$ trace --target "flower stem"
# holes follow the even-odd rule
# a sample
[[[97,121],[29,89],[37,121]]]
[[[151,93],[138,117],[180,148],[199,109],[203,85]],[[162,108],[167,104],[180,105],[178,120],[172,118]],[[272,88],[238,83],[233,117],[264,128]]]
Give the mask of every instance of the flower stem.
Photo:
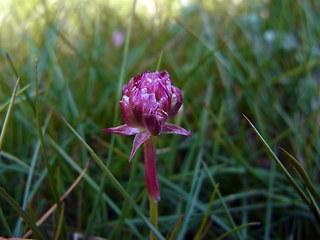
[[[157,202],[158,201],[160,200],[160,195],[157,177],[156,168],[156,139],[154,136],[150,136],[144,143],[144,151],[145,171],[145,177],[147,190],[148,192],[149,198],[152,197],[153,201]]]
[[[157,230],[158,228],[158,206],[157,201],[156,203],[151,195],[149,198],[149,205],[150,217],[150,221]],[[157,238],[155,234],[154,234],[152,230],[150,230],[150,240],[157,240]]]
[[[145,168],[146,186],[148,191],[149,199],[150,222],[157,230],[158,228],[158,207],[157,203],[160,198],[160,194],[158,184],[156,170],[156,141],[155,137],[151,136],[144,143],[144,152]],[[155,234],[154,234],[152,230],[150,230],[150,239],[152,240],[156,240],[157,238]]]

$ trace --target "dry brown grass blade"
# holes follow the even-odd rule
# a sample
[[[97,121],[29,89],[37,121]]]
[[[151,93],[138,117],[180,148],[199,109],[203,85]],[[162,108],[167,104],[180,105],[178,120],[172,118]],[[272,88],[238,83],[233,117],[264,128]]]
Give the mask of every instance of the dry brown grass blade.
[[[60,201],[62,202],[68,196],[78,183],[84,175],[86,172],[88,168],[89,164],[89,158],[88,160],[85,167],[74,183],[70,186],[68,190],[60,197]],[[57,208],[57,204],[54,204],[41,218],[37,221],[36,226],[40,226]],[[24,236],[23,238],[27,238],[32,234],[32,230],[29,230]]]

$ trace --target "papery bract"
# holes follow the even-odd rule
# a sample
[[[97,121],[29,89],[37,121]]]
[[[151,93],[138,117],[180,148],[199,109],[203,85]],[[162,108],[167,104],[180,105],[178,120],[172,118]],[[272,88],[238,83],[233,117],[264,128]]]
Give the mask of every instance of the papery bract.
[[[146,181],[149,195],[153,197],[154,201],[158,201],[160,197],[155,168],[156,157],[155,152],[155,143],[151,144],[148,140],[151,136],[156,136],[160,134],[177,134],[190,136],[190,132],[174,124],[167,123],[172,117],[176,115],[182,104],[182,94],[179,88],[171,85],[171,78],[166,70],[161,72],[146,72],[131,79],[128,84],[123,86],[122,91],[122,99],[120,103],[123,120],[127,124],[112,128],[103,129],[104,132],[122,135],[136,135],[134,139],[133,146],[129,160],[130,161],[141,144],[145,143],[145,158]]]

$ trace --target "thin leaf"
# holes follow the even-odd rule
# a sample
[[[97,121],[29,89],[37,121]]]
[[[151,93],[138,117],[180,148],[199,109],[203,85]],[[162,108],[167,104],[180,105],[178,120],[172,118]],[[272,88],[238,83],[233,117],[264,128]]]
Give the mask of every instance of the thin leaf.
[[[234,220],[226,203],[227,198],[223,197],[219,189],[217,189],[217,193],[218,197],[221,202],[221,203],[229,221],[233,228],[236,228],[236,225]],[[217,185],[214,179],[210,173],[207,165],[203,160],[202,163],[207,174],[211,182],[214,187]],[[238,239],[242,239],[242,238],[239,232],[237,232],[237,235]]]
[[[244,228],[250,227],[251,226],[260,225],[260,222],[252,222],[250,223],[244,224],[236,227],[225,233],[221,235],[217,238],[215,239],[217,240],[221,240],[225,238],[234,232],[238,232],[240,230]]]
[[[24,169],[29,170],[30,166],[15,156],[9,153],[2,151],[0,151],[1,158],[2,157],[7,158],[7,159],[16,163],[22,166]]]
[[[320,197],[319,195],[313,186],[311,181],[306,171],[305,170],[296,158],[295,158],[283,148],[280,148],[281,153],[284,155],[293,166],[294,167],[301,178],[302,181],[301,182],[309,189],[310,189],[312,194],[316,197],[317,201],[320,201]]]
[[[56,234],[54,240],[59,240],[60,235],[61,235],[63,223],[64,223],[64,212],[65,206],[63,203],[62,206],[59,218],[58,225],[56,232]]]
[[[6,220],[3,212],[1,208],[0,209],[0,221],[2,225],[1,226],[3,227],[4,233],[8,234],[6,235],[8,236],[12,236],[12,233]]]
[[[200,226],[194,239],[200,240],[203,233],[208,222],[209,213],[216,195],[219,185],[220,184],[216,184],[214,188],[211,196],[209,202],[207,210],[205,215]]]
[[[320,210],[318,205],[314,199],[314,198],[310,192],[308,188],[306,188],[307,193],[311,201],[312,205],[312,206],[314,209],[315,213],[314,213],[318,220],[320,221]]]
[[[18,78],[15,85],[10,102],[4,121],[1,132],[0,137],[0,150],[2,150],[2,145],[4,141],[5,136],[8,126],[9,121],[13,108],[14,102],[16,95],[17,89],[19,84],[20,78]]]
[[[28,84],[28,85],[24,87],[19,91],[17,92],[16,97],[17,97],[25,91],[32,85],[30,84]],[[8,100],[8,101],[1,105],[0,108],[0,113],[9,105],[11,100]]]
[[[46,239],[42,232],[40,230],[34,223],[32,220],[12,197],[1,187],[0,188],[0,193],[1,197],[5,199],[15,210],[26,223],[32,230],[39,240],[40,239]]]
[[[35,167],[37,162],[40,161],[40,158],[38,158],[39,154],[40,146],[40,141],[38,140],[35,146],[31,160],[31,164],[29,169],[27,179],[24,188],[24,193],[22,203],[22,209],[25,210],[26,210],[27,203],[31,201],[32,199],[30,191],[31,186],[35,187],[35,185],[32,185],[32,180],[34,175]],[[52,113],[51,111],[46,118],[42,130],[44,133],[46,129],[50,120]],[[22,225],[21,219],[18,219],[17,223],[15,227],[16,231],[21,231],[21,223]]]
[[[304,202],[308,205],[310,205],[310,203],[307,197],[303,191],[297,184],[294,180],[293,178],[287,170],[282,164],[280,160],[278,158],[274,153],[267,143],[264,139],[259,132],[251,122],[244,114],[243,116],[248,122],[258,136],[261,142],[264,144],[268,151],[271,155],[280,169],[285,175],[290,184],[294,187],[297,192]]]
[[[158,59],[156,67],[156,71],[159,71],[161,64],[163,56],[163,51],[161,51],[161,52]]]
[[[9,54],[7,53],[6,52],[6,56],[8,60],[12,70],[13,70],[14,73],[17,78],[19,77],[18,74],[18,73],[13,63]]]
[[[172,240],[176,239],[176,237],[181,226],[182,222],[184,218],[184,216],[181,216],[178,221],[175,227],[170,235],[167,239],[168,240]]]
[[[41,114],[39,97],[38,76],[38,61],[36,58],[35,73],[35,82],[36,102],[36,122],[37,130],[41,148],[42,150],[44,162],[48,172],[49,180],[50,187],[56,202],[58,206],[61,213],[61,205],[59,200],[59,196],[57,188],[57,185],[55,184],[54,177],[55,175],[54,170],[50,165],[47,156],[46,149],[44,143],[43,136],[41,128],[42,128]]]

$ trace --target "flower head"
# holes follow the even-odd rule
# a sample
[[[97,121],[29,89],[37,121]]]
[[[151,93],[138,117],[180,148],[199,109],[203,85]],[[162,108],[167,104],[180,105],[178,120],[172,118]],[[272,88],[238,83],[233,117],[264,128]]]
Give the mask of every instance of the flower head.
[[[168,133],[190,136],[190,132],[180,127],[166,122],[176,115],[182,104],[182,94],[179,88],[171,85],[171,79],[167,71],[163,71],[161,72],[147,72],[130,79],[128,85],[124,85],[122,89],[122,99],[120,103],[123,119],[126,124],[112,128],[103,129],[104,132],[125,135],[136,135],[134,139],[132,151],[129,160],[130,161],[141,144],[147,141],[152,136]]]
[[[123,118],[127,125],[133,127],[146,129],[153,136],[159,135],[165,122],[176,114],[182,104],[182,95],[179,89],[171,85],[171,80],[169,74],[165,71],[161,72],[153,72],[155,73],[146,72],[131,79],[128,85],[124,85],[122,90],[123,98],[120,102]]]

